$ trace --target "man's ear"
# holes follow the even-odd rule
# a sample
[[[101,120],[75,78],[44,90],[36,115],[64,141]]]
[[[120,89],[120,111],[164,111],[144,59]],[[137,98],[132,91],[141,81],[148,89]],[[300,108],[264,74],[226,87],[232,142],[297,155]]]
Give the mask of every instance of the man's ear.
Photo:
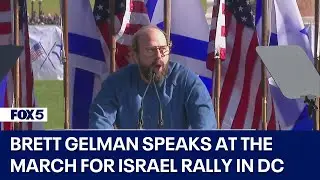
[[[133,56],[134,63],[138,64],[138,54],[137,53],[133,51],[132,54],[132,58]]]
[[[132,64],[137,63],[134,61],[136,61],[134,57],[133,52],[130,51],[126,57],[125,58],[127,59],[128,63]]]
[[[136,63],[137,65],[138,61],[138,54],[132,49],[131,48],[128,55],[130,60],[131,58],[132,62],[132,63]]]

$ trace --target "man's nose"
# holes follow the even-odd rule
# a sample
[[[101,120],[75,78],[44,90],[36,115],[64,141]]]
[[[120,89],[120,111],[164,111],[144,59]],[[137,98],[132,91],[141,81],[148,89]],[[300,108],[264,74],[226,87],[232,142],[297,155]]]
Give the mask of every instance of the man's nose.
[[[162,53],[160,49],[158,48],[156,48],[155,51],[156,56],[160,58],[161,56],[162,58]]]

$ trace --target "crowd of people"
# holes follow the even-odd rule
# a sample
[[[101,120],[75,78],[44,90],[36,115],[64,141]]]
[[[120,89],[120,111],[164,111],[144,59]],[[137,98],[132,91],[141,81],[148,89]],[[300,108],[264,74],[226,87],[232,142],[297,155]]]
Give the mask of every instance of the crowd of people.
[[[42,13],[38,16],[37,16],[36,12],[33,12],[30,17],[29,13],[28,16],[28,23],[31,25],[61,25],[61,16],[56,13],[53,15],[50,13],[46,14]]]

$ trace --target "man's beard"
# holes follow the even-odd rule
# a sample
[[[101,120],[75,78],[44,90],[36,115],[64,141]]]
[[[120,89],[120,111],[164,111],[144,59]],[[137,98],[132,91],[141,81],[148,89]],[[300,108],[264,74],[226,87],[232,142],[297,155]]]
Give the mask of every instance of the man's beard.
[[[152,65],[147,67],[140,64],[139,65],[140,71],[143,77],[148,81],[152,80],[153,70],[154,66],[152,63]],[[156,83],[157,83],[163,80],[166,76],[168,72],[168,64],[170,63],[167,63],[167,64],[163,66],[163,68],[161,72],[160,71],[156,73],[154,79]]]

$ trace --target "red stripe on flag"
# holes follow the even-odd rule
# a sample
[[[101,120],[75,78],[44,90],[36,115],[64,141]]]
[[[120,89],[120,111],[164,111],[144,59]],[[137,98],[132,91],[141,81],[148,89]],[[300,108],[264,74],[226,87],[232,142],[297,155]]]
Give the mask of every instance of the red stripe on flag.
[[[10,34],[11,32],[11,22],[1,22],[0,25],[0,34]]]
[[[206,66],[207,68],[208,69],[212,71],[214,71],[214,66],[215,62],[214,64],[215,53],[213,52],[212,52],[208,54]]]
[[[270,130],[276,130],[276,125],[275,112],[273,100],[272,101],[272,110],[270,120],[268,124],[268,125],[267,129]]]
[[[225,37],[229,36],[228,35],[229,27],[231,23],[231,19],[233,15],[230,13],[232,12],[226,11],[225,22]]]
[[[11,7],[10,0],[0,0],[0,11],[10,11],[11,9]]]
[[[26,27],[25,34],[25,63],[26,79],[26,85],[27,91],[30,91],[27,94],[27,107],[33,107],[33,87],[34,85],[33,78],[30,77],[33,77],[31,62],[30,53],[29,36],[28,30]],[[26,26],[25,24],[24,26]]]
[[[4,126],[3,129],[5,131],[9,131],[13,130],[13,123],[8,122],[4,122],[3,125]]]
[[[215,30],[211,30],[210,32],[210,36],[209,37],[210,41],[215,41],[216,35],[216,31]]]
[[[125,15],[125,13],[120,13],[116,15],[118,19],[120,22],[121,24],[123,21],[123,19]]]
[[[99,24],[101,23],[97,24],[97,25],[100,30],[102,36],[107,45],[110,46],[110,41],[109,43],[110,39],[109,41],[110,35],[109,26],[105,23],[103,23]]]
[[[240,58],[239,58],[241,54],[241,44],[242,34],[244,27],[243,25],[237,25],[236,28],[236,33],[234,43],[235,41],[228,70],[226,74],[225,78],[221,92],[221,117],[222,121],[221,122],[224,120],[228,106],[234,87],[236,79],[239,69]]]
[[[252,125],[252,129],[258,129],[261,122],[262,114],[262,89],[261,84],[260,82],[255,102],[255,107],[254,112]]]
[[[131,12],[140,13],[147,13],[147,10],[145,6],[144,2],[140,1],[134,1],[132,2],[131,0],[130,6],[130,10]]]
[[[126,28],[124,33],[129,35],[133,35],[144,25],[138,24],[128,24],[127,23]]]
[[[212,18],[216,18],[219,11],[219,9],[214,7],[213,6],[212,14]]]
[[[129,47],[126,45],[122,45],[124,44],[117,43],[117,49],[116,58],[116,62],[118,67],[121,68],[127,65],[128,65],[128,61],[126,56],[128,56],[129,51]]]
[[[226,27],[225,26],[221,26],[221,35],[222,37],[226,37]]]
[[[234,119],[232,126],[232,128],[239,129],[240,129],[244,128],[244,124],[246,119],[246,116],[248,111],[250,96],[251,96],[250,91],[251,86],[252,82],[254,68],[257,57],[255,52],[255,48],[258,44],[256,33],[253,34],[253,39],[252,39],[248,49],[248,52],[246,52],[245,73],[243,87],[240,101],[236,112],[237,116]],[[240,55],[238,58],[240,59]]]
[[[226,8],[225,3],[222,3],[222,14],[226,14],[225,13]]]
[[[225,60],[226,58],[226,48],[220,48],[220,58],[221,60]]]

